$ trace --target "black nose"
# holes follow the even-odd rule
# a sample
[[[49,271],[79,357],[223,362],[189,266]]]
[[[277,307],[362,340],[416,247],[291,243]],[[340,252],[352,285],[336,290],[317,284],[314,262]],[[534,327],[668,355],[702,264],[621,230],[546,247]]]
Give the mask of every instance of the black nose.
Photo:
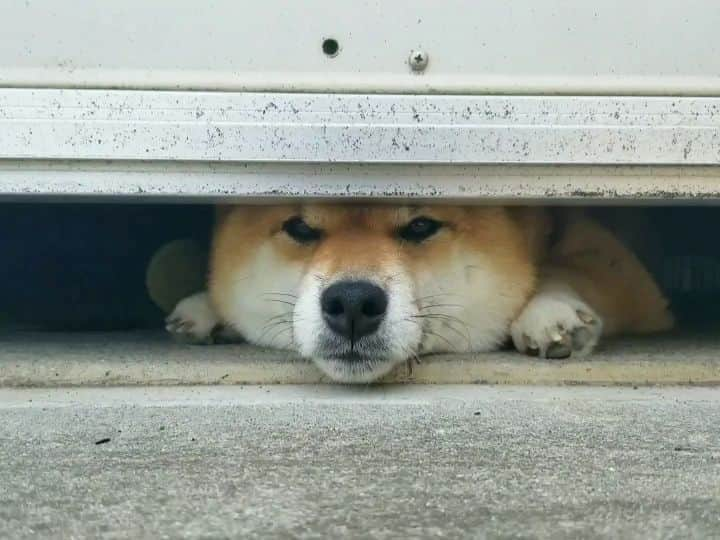
[[[336,333],[345,337],[353,342],[364,336],[371,334],[377,330],[385,315],[388,303],[387,295],[381,288],[367,281],[340,281],[327,288],[322,294],[320,299],[323,316],[328,326]]]

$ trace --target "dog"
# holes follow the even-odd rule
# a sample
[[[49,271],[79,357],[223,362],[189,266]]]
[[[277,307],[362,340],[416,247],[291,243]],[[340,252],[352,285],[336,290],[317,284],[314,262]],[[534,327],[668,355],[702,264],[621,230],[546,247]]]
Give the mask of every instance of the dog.
[[[519,352],[544,358],[561,358],[589,355],[603,335],[659,332],[673,327],[673,317],[665,297],[639,257],[600,221],[583,210],[531,207],[368,205],[328,203],[267,206],[219,206],[210,257],[208,289],[181,301],[167,319],[167,330],[190,341],[205,341],[220,330],[257,345],[294,350],[315,362],[329,377],[340,382],[368,382],[380,378],[402,362],[430,353],[494,351],[510,341]]]

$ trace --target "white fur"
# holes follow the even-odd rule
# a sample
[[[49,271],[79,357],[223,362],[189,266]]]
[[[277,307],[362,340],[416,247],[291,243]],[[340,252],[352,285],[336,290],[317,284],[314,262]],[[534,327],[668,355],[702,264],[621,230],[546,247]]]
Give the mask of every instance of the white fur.
[[[172,334],[186,340],[201,342],[209,339],[213,330],[220,322],[219,318],[211,304],[208,293],[202,292],[186,298],[179,302],[166,321],[166,329]]]
[[[572,352],[573,356],[587,355],[594,349],[602,333],[602,321],[599,315],[590,308],[571,288],[564,284],[550,281],[543,284],[511,326],[511,334],[515,347],[521,352],[527,352],[530,348],[537,349],[540,357],[545,357],[549,347],[561,337],[570,336],[581,328],[584,332],[583,342],[576,345]],[[582,319],[581,314],[585,315],[586,320]],[[591,323],[586,322],[591,319]]]
[[[259,248],[249,264],[239,268],[228,298],[222,299],[226,323],[230,325],[250,342],[258,345],[283,349],[294,349],[295,336],[293,330],[294,312],[298,294],[299,284],[303,276],[303,266],[298,264],[293,264],[276,254],[270,245],[264,244]]]
[[[422,353],[443,352],[482,352],[496,349],[505,340],[512,315],[517,308],[518,298],[503,293],[515,286],[507,277],[497,272],[481,254],[464,253],[456,252],[449,260],[418,275],[416,286],[421,315],[426,325],[421,347]]]

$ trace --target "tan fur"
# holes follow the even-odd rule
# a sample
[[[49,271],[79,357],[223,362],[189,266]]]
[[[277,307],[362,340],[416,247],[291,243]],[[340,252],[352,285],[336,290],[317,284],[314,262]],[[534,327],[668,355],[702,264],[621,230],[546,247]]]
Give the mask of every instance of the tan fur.
[[[669,310],[667,302],[653,279],[637,257],[610,232],[599,223],[582,214],[575,213],[570,218],[563,236],[548,255],[541,269],[545,278],[561,279],[570,286],[604,318],[604,335],[627,333],[651,333],[670,329],[673,325],[673,317]]]
[[[227,290],[236,270],[252,252],[258,242],[279,233],[282,221],[293,214],[302,214],[310,225],[323,228],[328,236],[319,247],[300,246],[283,237],[275,239],[275,247],[290,261],[302,261],[311,266],[317,264],[329,271],[373,270],[394,258],[414,269],[453,257],[456,249],[483,250],[503,274],[511,277],[516,287],[516,294],[524,299],[534,288],[537,261],[541,258],[550,226],[547,214],[540,209],[516,208],[434,206],[400,210],[392,206],[360,207],[356,205],[311,205],[304,208],[297,206],[255,206],[225,207],[219,210],[211,257],[209,289],[213,303],[222,315],[228,298]],[[413,217],[426,215],[451,224],[438,240],[421,246],[406,245],[399,247],[393,232]]]
[[[235,273],[254,252],[258,244],[268,237],[279,232],[282,222],[295,211],[299,211],[298,207],[268,207],[258,206],[236,207],[225,206],[219,208],[216,214],[216,223],[213,239],[210,262],[209,291],[214,306],[219,310],[221,315],[227,299],[225,293],[233,280]],[[288,242],[279,245],[287,259],[301,259],[304,254],[303,248]]]

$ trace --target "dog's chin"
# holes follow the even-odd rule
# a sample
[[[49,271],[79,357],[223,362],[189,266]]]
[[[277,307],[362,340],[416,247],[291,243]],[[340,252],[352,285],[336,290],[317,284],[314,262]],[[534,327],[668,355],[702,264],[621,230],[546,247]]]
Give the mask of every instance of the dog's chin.
[[[298,352],[304,357],[310,359],[328,376],[334,381],[344,383],[370,383],[382,377],[404,362],[418,350],[419,345],[407,339],[407,335],[395,336],[385,327],[378,332],[362,337],[354,343],[325,329],[315,332],[295,333],[299,336],[296,342]]]
[[[320,369],[332,379],[337,382],[346,383],[369,383],[375,381],[388,373],[402,361],[397,359],[384,358],[380,357],[368,357],[361,355],[351,353],[336,357],[318,356],[313,356],[313,360]]]

